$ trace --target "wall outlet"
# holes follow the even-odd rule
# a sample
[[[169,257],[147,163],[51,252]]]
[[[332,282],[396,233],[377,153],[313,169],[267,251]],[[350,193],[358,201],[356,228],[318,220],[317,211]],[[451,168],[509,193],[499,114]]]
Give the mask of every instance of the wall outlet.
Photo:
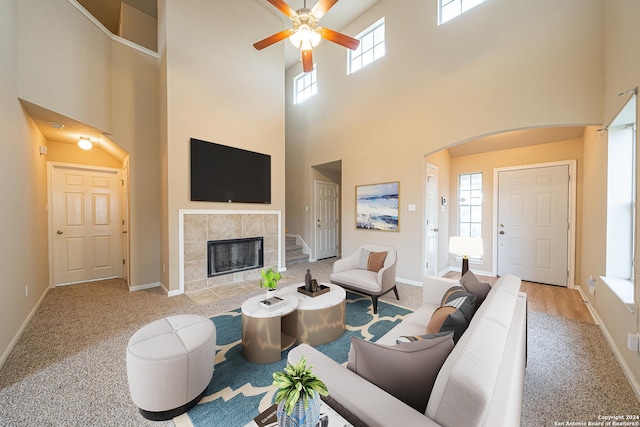
[[[628,349],[636,352],[640,351],[640,337],[639,333],[628,333]]]
[[[25,297],[28,297],[29,293],[29,286],[27,283],[25,286]]]
[[[589,293],[593,295],[594,293],[595,295],[595,288],[596,282],[592,275],[589,275],[588,281],[589,289]]]

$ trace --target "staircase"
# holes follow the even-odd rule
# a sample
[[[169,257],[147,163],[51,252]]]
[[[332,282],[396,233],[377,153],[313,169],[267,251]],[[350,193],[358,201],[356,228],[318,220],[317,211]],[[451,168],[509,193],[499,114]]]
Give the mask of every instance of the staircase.
[[[309,255],[302,253],[303,247],[296,244],[296,238],[287,236],[286,239],[286,266],[290,266],[302,263],[309,262]]]

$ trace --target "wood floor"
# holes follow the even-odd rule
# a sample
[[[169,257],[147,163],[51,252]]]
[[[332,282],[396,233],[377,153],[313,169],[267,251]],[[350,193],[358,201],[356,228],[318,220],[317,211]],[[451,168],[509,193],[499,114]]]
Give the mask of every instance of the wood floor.
[[[596,324],[586,304],[578,290],[551,285],[522,281],[521,287],[521,291],[527,293],[528,307],[530,311],[542,312],[570,319]],[[478,279],[485,281],[492,284],[498,281],[496,277],[481,276],[477,275]],[[457,279],[461,277],[459,272],[449,272],[444,277]]]

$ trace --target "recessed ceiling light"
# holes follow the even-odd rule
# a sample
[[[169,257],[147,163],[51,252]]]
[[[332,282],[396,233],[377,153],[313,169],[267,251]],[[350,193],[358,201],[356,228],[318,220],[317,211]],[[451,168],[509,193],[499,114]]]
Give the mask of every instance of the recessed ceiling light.
[[[59,129],[63,129],[64,127],[64,125],[60,123],[56,122],[49,122],[49,124],[52,128]]]
[[[78,145],[81,149],[85,150],[89,150],[91,149],[93,145],[89,138],[88,137],[80,136],[78,141]]]

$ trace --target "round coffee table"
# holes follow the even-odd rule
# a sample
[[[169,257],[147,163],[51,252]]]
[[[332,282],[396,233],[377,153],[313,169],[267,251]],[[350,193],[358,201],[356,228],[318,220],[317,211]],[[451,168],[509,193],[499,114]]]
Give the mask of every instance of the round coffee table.
[[[330,342],[341,336],[345,332],[346,314],[346,291],[341,287],[334,284],[323,283],[320,285],[329,287],[331,291],[313,297],[300,293],[297,289],[303,284],[298,284],[286,287],[278,291],[278,295],[282,298],[295,297],[298,302],[296,310],[282,320],[282,329],[285,334],[296,337],[296,344],[305,343],[315,346]]]
[[[281,360],[281,352],[292,346],[296,340],[295,335],[284,334],[282,326],[284,319],[292,315],[298,304],[298,299],[293,295],[279,296],[284,299],[284,304],[277,308],[270,310],[260,307],[259,302],[268,298],[263,294],[248,299],[241,305],[242,321],[242,354],[245,359],[253,363],[264,364],[276,362]]]

